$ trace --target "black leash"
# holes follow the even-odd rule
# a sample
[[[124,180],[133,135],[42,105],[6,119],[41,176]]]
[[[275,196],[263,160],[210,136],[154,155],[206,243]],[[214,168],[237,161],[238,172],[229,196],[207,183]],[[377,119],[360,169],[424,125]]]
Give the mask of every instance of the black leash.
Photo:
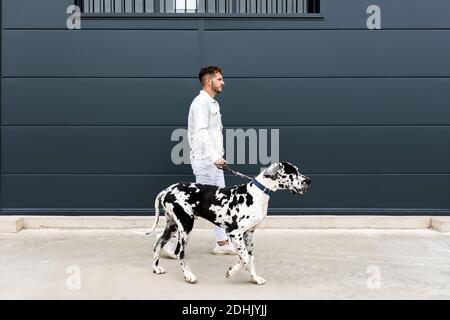
[[[239,172],[233,170],[229,168],[227,164],[219,166],[218,167],[219,169],[228,171],[237,176],[238,176],[251,180],[253,180],[253,178]]]

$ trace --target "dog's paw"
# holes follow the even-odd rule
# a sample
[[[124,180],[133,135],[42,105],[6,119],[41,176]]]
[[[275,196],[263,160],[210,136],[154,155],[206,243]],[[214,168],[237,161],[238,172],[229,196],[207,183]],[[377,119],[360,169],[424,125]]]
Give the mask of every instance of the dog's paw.
[[[153,268],[153,272],[156,274],[164,274],[165,272],[165,270],[161,267],[157,267],[159,266]]]
[[[260,285],[262,285],[266,283],[266,280],[264,278],[257,276],[253,277],[252,278],[252,283]]]
[[[189,272],[190,273],[185,273],[184,276],[186,281],[190,283],[195,283],[197,280],[196,276],[193,273]]]
[[[227,277],[225,278],[229,278],[234,274],[232,273],[233,267],[230,267],[227,271],[225,275]]]

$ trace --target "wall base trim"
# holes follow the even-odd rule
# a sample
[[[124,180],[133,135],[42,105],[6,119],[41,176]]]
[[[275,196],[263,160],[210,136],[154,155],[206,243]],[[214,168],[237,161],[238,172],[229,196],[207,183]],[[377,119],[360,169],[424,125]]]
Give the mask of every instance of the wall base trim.
[[[450,217],[446,216],[386,216],[378,215],[374,216],[340,215],[299,215],[295,216],[285,215],[277,215],[273,216],[267,216],[260,228],[273,229],[431,229],[443,232],[450,232]],[[0,232],[18,232],[24,229],[71,229],[75,230],[84,229],[147,229],[151,227],[154,221],[154,216],[144,217],[138,216],[35,216],[0,216]],[[195,228],[204,229],[212,228],[212,224],[202,218],[198,218],[195,222]],[[159,227],[165,226],[165,217],[160,217]]]

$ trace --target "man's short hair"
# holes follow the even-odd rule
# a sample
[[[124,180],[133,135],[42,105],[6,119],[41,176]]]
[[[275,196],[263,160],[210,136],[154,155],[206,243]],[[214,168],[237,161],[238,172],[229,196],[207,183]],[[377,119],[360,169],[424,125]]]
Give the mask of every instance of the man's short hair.
[[[214,76],[216,72],[217,73],[221,73],[222,75],[222,70],[220,67],[216,66],[208,66],[203,68],[202,68],[199,73],[199,79],[202,84],[203,84],[203,79],[205,75],[209,75]]]

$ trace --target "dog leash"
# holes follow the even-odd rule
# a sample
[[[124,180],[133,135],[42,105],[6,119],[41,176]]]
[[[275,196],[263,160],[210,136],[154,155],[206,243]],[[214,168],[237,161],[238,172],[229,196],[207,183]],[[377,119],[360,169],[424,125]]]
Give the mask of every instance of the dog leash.
[[[239,172],[235,171],[230,168],[229,168],[227,164],[221,166],[218,168],[222,170],[226,169],[225,170],[230,172],[237,176],[238,176],[251,180],[253,180],[253,178]]]
[[[225,164],[225,165],[219,167],[219,169],[226,170],[234,174],[235,175],[252,180],[252,181],[256,186],[257,187],[266,194],[269,195],[270,195],[271,192],[273,192],[272,190],[266,187],[259,182],[254,178],[252,178],[246,175],[239,172],[233,170],[228,167],[229,166]]]

